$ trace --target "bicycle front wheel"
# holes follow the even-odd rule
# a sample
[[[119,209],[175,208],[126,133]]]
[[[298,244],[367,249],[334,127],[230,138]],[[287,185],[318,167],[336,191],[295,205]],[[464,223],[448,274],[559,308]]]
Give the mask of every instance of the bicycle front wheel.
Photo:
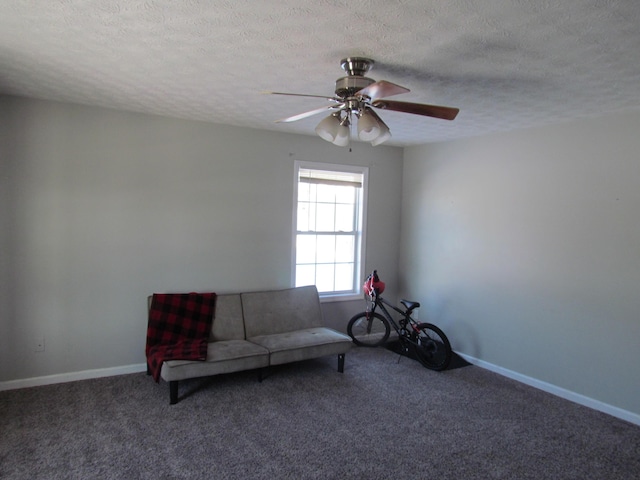
[[[378,313],[362,312],[351,318],[347,326],[347,332],[355,344],[361,346],[369,346],[373,347],[378,346],[386,342],[390,334],[390,327],[386,319]]]
[[[415,334],[413,339],[416,343],[412,343],[413,350],[420,363],[427,368],[438,371],[446,369],[451,361],[452,355],[452,350],[448,339],[442,330],[433,324],[425,323],[418,324],[419,331]]]

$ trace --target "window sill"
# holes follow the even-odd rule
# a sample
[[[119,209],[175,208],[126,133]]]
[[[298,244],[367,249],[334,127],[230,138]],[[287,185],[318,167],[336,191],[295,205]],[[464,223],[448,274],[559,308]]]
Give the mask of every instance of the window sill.
[[[330,303],[346,301],[355,301],[364,299],[362,294],[347,293],[349,294],[330,294],[324,295],[320,294],[320,303]]]

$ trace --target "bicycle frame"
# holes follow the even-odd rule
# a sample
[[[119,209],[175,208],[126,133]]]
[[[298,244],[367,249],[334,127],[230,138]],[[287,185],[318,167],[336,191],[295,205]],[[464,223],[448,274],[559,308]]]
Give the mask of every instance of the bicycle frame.
[[[409,324],[415,331],[419,330],[416,327],[416,321],[411,317],[409,309],[403,311],[386,300],[374,291],[369,294],[373,298],[370,302],[372,305],[371,309],[367,308],[367,312],[375,313],[377,307],[379,307],[383,315],[399,336],[405,338],[409,339],[408,331],[404,332]],[[396,322],[385,306],[390,308],[404,317],[400,321],[400,325]]]

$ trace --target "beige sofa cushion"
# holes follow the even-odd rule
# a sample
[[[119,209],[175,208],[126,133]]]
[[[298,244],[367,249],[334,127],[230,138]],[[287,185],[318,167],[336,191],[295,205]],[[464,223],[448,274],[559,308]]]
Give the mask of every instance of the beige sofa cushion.
[[[224,341],[209,342],[206,361],[172,360],[163,362],[161,377],[166,381],[173,381],[206,376],[229,373],[266,367],[269,365],[269,351],[259,345],[243,340],[222,340]]]
[[[270,365],[276,365],[316,358],[322,356],[346,353],[352,346],[351,338],[344,334],[325,327],[314,327],[290,332],[252,337],[247,339],[265,348],[270,352]]]

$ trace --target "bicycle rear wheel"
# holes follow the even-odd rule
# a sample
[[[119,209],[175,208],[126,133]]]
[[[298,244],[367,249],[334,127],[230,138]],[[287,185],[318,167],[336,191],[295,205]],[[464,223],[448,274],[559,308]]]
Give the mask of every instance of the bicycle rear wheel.
[[[452,355],[452,350],[448,339],[442,330],[433,324],[425,323],[418,324],[419,332],[411,336],[416,343],[412,343],[412,347],[415,354],[420,363],[427,368],[438,371],[446,369],[451,361]]]
[[[386,319],[381,315],[377,313],[365,312],[361,312],[350,319],[346,329],[348,334],[356,345],[373,347],[378,346],[386,342],[390,334],[390,326]]]

